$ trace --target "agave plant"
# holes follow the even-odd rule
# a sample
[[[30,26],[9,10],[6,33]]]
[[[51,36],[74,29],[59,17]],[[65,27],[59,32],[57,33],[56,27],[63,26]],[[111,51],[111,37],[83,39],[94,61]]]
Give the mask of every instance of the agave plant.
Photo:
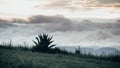
[[[37,41],[33,41],[36,46],[34,47],[33,48],[34,51],[43,52],[48,52],[51,48],[55,46],[56,45],[51,45],[51,43],[55,42],[51,39],[54,38],[47,35],[49,34],[39,34],[36,38]]]

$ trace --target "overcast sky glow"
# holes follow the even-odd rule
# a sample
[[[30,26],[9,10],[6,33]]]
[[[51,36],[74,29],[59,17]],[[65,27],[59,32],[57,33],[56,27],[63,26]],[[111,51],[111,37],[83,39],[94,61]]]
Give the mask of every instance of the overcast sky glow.
[[[23,18],[28,17],[34,15],[57,15],[55,14],[63,15],[67,17],[76,17],[80,18],[78,17],[86,18],[84,17],[93,18],[119,18],[120,16],[120,1],[118,0],[0,0],[0,10],[1,10],[0,12],[1,18],[9,18],[14,17],[14,18],[18,17],[19,18]]]

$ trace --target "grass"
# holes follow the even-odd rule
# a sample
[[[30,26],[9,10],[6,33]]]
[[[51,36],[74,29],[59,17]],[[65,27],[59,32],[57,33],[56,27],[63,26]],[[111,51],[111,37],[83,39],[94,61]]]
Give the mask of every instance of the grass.
[[[33,52],[29,49],[31,48],[25,47],[20,47],[22,46],[17,47],[13,47],[12,45],[5,46],[1,45],[0,48],[0,68],[120,68],[120,62],[118,62],[119,60],[119,56],[115,57],[117,56],[100,57],[89,55],[74,54],[68,53],[70,54],[65,54],[61,53],[57,54],[58,53],[54,54],[44,53],[37,52]],[[117,60],[118,58],[118,61],[114,61],[115,59]]]

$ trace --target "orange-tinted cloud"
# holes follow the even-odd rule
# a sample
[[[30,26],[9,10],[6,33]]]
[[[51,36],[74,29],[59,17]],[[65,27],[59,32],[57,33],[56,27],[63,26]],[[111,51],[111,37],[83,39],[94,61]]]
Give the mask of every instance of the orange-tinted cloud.
[[[63,8],[67,9],[65,8],[70,9],[81,9],[79,8],[87,9],[94,8],[103,7],[116,8],[120,8],[120,3],[119,2],[115,2],[111,3],[112,2],[108,3],[101,3],[101,1],[99,0],[62,0],[60,1],[55,1],[50,3],[46,5],[45,4],[45,8],[53,8],[51,9],[56,8]],[[106,1],[105,0],[105,2],[106,2]]]
[[[13,23],[70,23],[72,21],[70,19],[63,17],[65,16],[60,15],[52,16],[38,15],[34,15],[34,16],[29,17],[26,19],[15,18],[5,19],[0,19],[0,22],[4,23],[2,22]]]
[[[24,19],[16,18],[4,19],[0,18],[0,22],[3,22],[1,23],[5,22],[6,24],[6,22],[11,23],[18,23],[16,22],[21,23],[27,23],[28,21]]]

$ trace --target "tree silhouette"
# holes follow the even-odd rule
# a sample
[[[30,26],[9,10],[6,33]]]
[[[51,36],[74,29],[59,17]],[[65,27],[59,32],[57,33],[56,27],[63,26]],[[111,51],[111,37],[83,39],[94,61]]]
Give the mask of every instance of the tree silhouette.
[[[55,46],[56,45],[51,45],[51,43],[55,42],[51,39],[54,37],[51,37],[47,34],[39,34],[37,38],[36,36],[36,40],[38,41],[33,41],[35,45],[32,49],[33,51],[42,52],[49,52],[51,48]]]

